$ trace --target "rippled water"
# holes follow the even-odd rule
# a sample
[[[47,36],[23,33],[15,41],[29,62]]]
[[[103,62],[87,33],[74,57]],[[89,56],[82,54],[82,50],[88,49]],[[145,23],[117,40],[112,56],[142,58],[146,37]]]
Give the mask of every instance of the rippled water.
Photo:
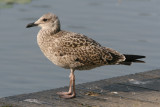
[[[36,43],[36,36],[39,28],[26,29],[25,26],[29,23],[34,21],[39,18],[43,14],[48,12],[52,12],[59,16],[61,23],[62,29],[75,32],[82,33],[96,40],[105,46],[113,48],[123,53],[146,55],[145,64],[134,64],[131,66],[106,66],[98,68],[88,71],[76,72],[76,84],[92,81],[109,78],[113,77],[156,69],[160,68],[159,64],[160,62],[159,57],[160,59],[160,41],[159,43],[160,37],[160,0],[56,0],[34,0],[28,4],[16,4],[11,8],[0,9],[0,97],[32,92],[49,89],[56,88],[68,85],[69,81],[68,74],[69,76],[69,71],[56,66],[52,64],[49,60],[44,57]]]

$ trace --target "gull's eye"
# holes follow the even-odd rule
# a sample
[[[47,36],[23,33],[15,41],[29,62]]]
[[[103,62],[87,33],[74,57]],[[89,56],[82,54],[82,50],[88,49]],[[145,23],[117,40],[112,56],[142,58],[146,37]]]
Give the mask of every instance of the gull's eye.
[[[49,19],[45,19],[44,17],[43,21],[45,22]]]

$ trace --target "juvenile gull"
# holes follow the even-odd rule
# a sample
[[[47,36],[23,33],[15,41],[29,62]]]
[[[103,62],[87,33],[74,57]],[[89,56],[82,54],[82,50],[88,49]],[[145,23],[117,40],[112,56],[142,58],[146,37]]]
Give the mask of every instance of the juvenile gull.
[[[52,62],[56,65],[71,70],[70,75],[70,80],[69,91],[67,92],[60,92],[56,93],[58,94],[63,98],[73,98],[76,96],[75,87],[75,78],[74,71],[77,70],[88,70],[105,65],[117,65],[121,64],[126,65],[131,65],[132,62],[144,62],[140,60],[137,59],[144,58],[145,58],[145,56],[137,55],[130,55],[122,54],[110,48],[102,46],[99,43],[92,39],[82,34],[61,30],[60,26],[60,22],[58,18],[55,14],[50,13],[46,13],[48,14],[45,14],[36,21],[36,22],[28,24],[26,27],[28,28],[30,27],[37,26],[41,27],[41,28],[37,36],[37,41],[40,48],[44,55]]]

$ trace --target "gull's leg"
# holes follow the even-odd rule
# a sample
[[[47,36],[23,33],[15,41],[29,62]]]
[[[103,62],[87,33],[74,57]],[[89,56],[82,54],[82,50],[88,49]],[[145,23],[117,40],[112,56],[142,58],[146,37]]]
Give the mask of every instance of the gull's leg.
[[[69,78],[70,78],[69,91],[67,92],[57,92],[58,95],[70,95],[72,92],[72,83],[73,85],[72,81],[71,76],[72,78],[72,73],[70,72]]]
[[[59,97],[66,98],[74,98],[76,96],[75,87],[75,80],[74,69],[71,69],[71,73],[70,78],[71,82],[69,83],[72,83],[71,88],[73,85],[73,90],[72,94],[66,94]]]

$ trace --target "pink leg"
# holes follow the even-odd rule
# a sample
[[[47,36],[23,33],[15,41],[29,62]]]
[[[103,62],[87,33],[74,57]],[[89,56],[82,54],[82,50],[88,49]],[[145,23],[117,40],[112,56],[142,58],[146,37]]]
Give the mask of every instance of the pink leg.
[[[72,98],[74,98],[76,96],[75,87],[75,78],[74,71],[75,70],[71,69],[70,78],[70,86],[69,91],[72,90],[72,85],[73,87],[73,91],[71,95],[71,93],[69,94],[64,94],[59,97],[64,98],[69,98],[67,99]]]
[[[70,95],[72,92],[72,78],[71,80],[72,75],[71,72],[69,76],[70,78],[69,91],[67,92],[57,92],[58,95]]]

